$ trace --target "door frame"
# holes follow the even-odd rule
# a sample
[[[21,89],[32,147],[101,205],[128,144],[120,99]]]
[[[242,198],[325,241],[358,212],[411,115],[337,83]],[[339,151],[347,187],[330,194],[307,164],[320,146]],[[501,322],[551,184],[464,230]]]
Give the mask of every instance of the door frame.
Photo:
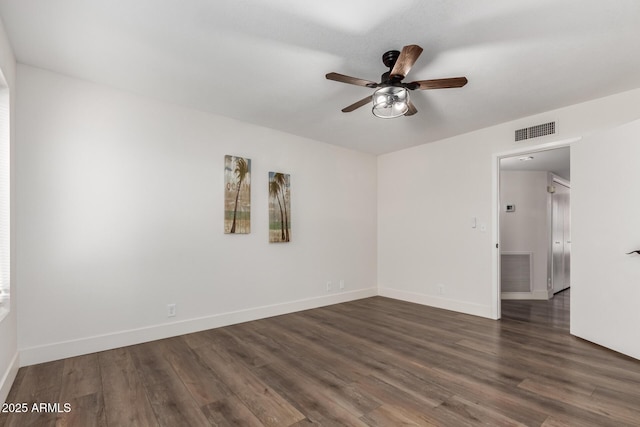
[[[581,137],[576,137],[535,145],[525,146],[492,154],[492,245],[494,249],[492,256],[492,299],[491,310],[492,318],[497,320],[501,318],[501,301],[500,278],[500,204],[500,161],[502,158],[513,157],[519,155],[526,155],[558,148],[569,147],[574,143],[583,138]]]

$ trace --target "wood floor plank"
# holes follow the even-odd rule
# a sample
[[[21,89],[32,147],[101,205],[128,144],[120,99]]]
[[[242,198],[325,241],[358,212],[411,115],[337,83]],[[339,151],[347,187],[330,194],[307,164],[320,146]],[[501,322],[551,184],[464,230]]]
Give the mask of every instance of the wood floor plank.
[[[635,389],[621,388],[615,390],[607,387],[598,386],[592,394],[591,397],[596,400],[606,402],[610,404],[619,405],[633,410],[639,408],[640,408],[640,387],[636,387]]]
[[[69,403],[71,411],[60,413],[56,421],[56,427],[70,426],[97,427],[103,427],[107,425],[102,392],[100,391],[67,399],[63,398],[63,402]]]
[[[445,389],[425,379],[415,375],[412,362],[393,351],[387,351],[383,348],[374,346],[364,339],[356,339],[341,330],[324,328],[304,317],[296,317],[297,323],[321,340],[321,345],[332,352],[336,357],[343,361],[347,361],[356,366],[347,365],[347,372],[359,372],[359,378],[366,377],[373,375],[398,389],[407,393],[421,396],[430,407],[435,407],[453,395]]]
[[[252,331],[256,325],[251,322],[250,324],[238,325],[231,328],[225,328],[224,332],[231,340],[224,340],[227,346],[234,349],[233,355],[244,354],[256,354],[263,360],[270,359],[271,363],[267,364],[261,363],[257,365],[250,359],[241,356],[238,360],[244,364],[247,368],[251,368],[254,373],[283,397],[289,401],[302,413],[307,417],[292,425],[306,425],[310,424],[327,425],[364,425],[348,411],[336,404],[334,400],[323,395],[323,390],[303,375],[291,371],[288,362],[281,357],[283,353],[275,342],[265,345],[264,341],[272,341],[261,335],[254,335]],[[275,352],[270,352],[273,346],[277,347]],[[282,367],[283,363],[287,364]]]
[[[61,413],[58,418],[57,425],[66,426],[80,425],[87,426],[106,426],[106,420],[103,395],[103,387],[97,353],[65,359],[60,397],[61,404],[69,403],[70,411]]]
[[[148,399],[143,385],[127,348],[120,348],[103,352],[98,355],[100,364],[107,423],[111,426],[158,427],[158,422]]]
[[[207,346],[194,350],[211,369],[223,380],[226,385],[248,408],[265,426],[278,426],[289,425],[305,418],[297,409],[269,387],[246,367],[238,361],[224,349]]]
[[[102,385],[97,353],[64,359],[64,367],[62,380],[61,393],[61,398],[74,398],[102,391]]]
[[[193,398],[199,406],[205,406],[223,399],[229,395],[230,391],[222,381],[190,348],[181,337],[177,337],[163,341],[164,347],[164,356],[188,390]]]
[[[512,427],[526,427],[527,425],[506,416],[500,412],[489,408],[483,405],[458,396],[453,397],[434,410],[437,411],[446,410],[449,412],[453,412],[470,425],[482,425]]]
[[[637,408],[635,410],[611,403],[593,399],[581,393],[570,393],[564,392],[552,386],[530,379],[526,379],[519,387],[532,392],[538,395],[547,397],[581,409],[586,412],[604,416],[622,424],[634,425],[640,423],[640,419]]]
[[[220,427],[234,426],[243,427],[261,427],[265,425],[246,407],[247,406],[234,395],[231,395],[204,406],[202,411],[212,425]]]
[[[398,426],[407,426],[426,427],[435,426],[435,424],[415,421],[405,415],[403,410],[386,404],[379,407],[362,417],[362,420],[369,426],[379,427]]]
[[[159,425],[168,427],[179,426],[210,426],[209,422],[200,409],[199,405],[194,401],[189,392],[168,361],[164,357],[166,350],[165,344],[162,340],[154,342],[133,346],[130,349],[135,368],[139,373],[146,393]]]
[[[581,408],[529,391],[516,388],[512,389],[498,386],[487,380],[483,374],[476,375],[462,369],[457,370],[434,368],[423,368],[432,371],[429,375],[447,385],[451,390],[455,390],[457,394],[507,416],[512,419],[528,425],[540,425],[548,415],[559,415],[571,417],[576,425],[588,425],[592,422],[600,421],[600,425],[607,425],[606,418],[594,413],[587,413]]]
[[[238,335],[232,332],[240,331],[245,327],[251,329],[258,328],[261,323],[259,322],[249,322],[245,324],[236,325],[226,328],[221,328],[207,331],[206,335],[208,342],[208,346],[212,346],[225,349],[232,356],[238,360],[242,361],[247,367],[258,367],[272,362],[277,361],[277,357],[267,351],[261,351],[255,348],[248,349],[238,344]]]
[[[272,363],[280,361],[285,358],[311,373],[317,374],[320,380],[325,379],[330,382],[335,381],[343,385],[352,382],[357,381],[359,377],[370,374],[368,370],[362,370],[360,365],[336,356],[335,352],[327,349],[325,343],[320,341],[318,337],[298,322],[293,322],[281,317],[272,319],[269,327],[249,328],[238,327],[229,329],[228,334],[234,334],[240,340],[259,341],[268,352],[276,357],[272,359]],[[310,351],[314,354],[313,360],[307,357]],[[318,365],[323,366],[322,370],[317,369]]]
[[[296,374],[298,378],[305,377],[314,384],[316,389],[323,391],[326,398],[350,411],[354,416],[358,417],[379,406],[381,403],[351,385],[352,381],[348,377],[343,378],[336,368],[342,366],[341,361],[334,357],[328,360],[322,358],[320,353],[314,351],[314,359],[307,358],[309,348],[294,336],[283,331],[279,328],[270,328],[266,330],[256,331],[251,335],[251,339],[260,343],[264,346],[268,347],[271,353],[277,355],[279,360],[287,364],[287,369],[292,375]],[[341,373],[348,373],[349,369],[339,369]]]
[[[317,386],[308,379],[299,375],[291,375],[286,367],[276,362],[256,369],[256,373],[264,382],[268,384],[282,396],[295,404],[296,408],[306,417],[293,425],[303,425],[307,424],[345,426],[363,427],[367,425],[351,412],[324,395],[324,390],[319,390]]]
[[[362,389],[371,394],[378,397],[386,405],[394,408],[403,414],[403,417],[409,419],[413,423],[420,425],[446,425],[440,416],[433,411],[442,403],[433,407],[428,396],[422,397],[402,391],[373,375],[360,381],[359,385]],[[366,415],[363,419],[367,419]]]

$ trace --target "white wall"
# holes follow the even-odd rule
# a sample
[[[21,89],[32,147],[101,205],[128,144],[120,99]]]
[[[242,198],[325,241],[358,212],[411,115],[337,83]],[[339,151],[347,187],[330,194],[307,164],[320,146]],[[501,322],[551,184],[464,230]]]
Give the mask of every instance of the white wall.
[[[547,191],[548,179],[548,172],[536,171],[500,171],[500,244],[502,253],[516,252],[523,253],[532,253],[533,260],[532,273],[532,292],[528,297],[535,299],[549,299],[549,294],[547,289],[548,277],[547,269],[549,249],[549,235],[550,225],[548,215],[548,195]],[[505,212],[505,204],[515,204],[516,208],[514,212]]]
[[[19,340],[23,365],[362,297],[376,294],[376,157],[201,112],[150,100],[27,66],[18,65],[17,147],[18,275],[20,283]],[[248,235],[223,235],[223,166],[226,153],[252,158],[252,233]],[[287,244],[268,244],[268,171],[291,173],[292,242]],[[167,318],[167,303],[177,303],[177,317]],[[325,290],[327,280],[334,281],[331,293]],[[340,279],[345,280],[345,290],[336,289]]]
[[[620,125],[640,117],[640,88],[612,96],[568,107],[428,144],[380,156],[378,160],[378,282],[380,294],[487,317],[498,317],[497,285],[494,280],[495,234],[493,228],[497,221],[497,208],[492,201],[497,184],[493,179],[497,154],[505,154],[567,138],[580,137],[595,131]],[[514,142],[514,130],[556,120],[557,134],[519,143]],[[472,230],[469,223],[472,217],[478,217],[478,224],[486,224],[486,232],[481,227]],[[443,294],[439,294],[440,284],[444,285]]]
[[[18,290],[14,279],[15,275],[14,272],[15,258],[13,252],[11,255],[11,290],[10,311],[0,322],[0,402],[4,402],[17,372],[19,365],[17,346],[17,298]],[[11,46],[5,32],[3,23],[0,19],[0,69],[9,88],[9,92],[11,100],[11,115],[10,136],[11,144],[13,147],[14,133],[14,105],[12,101],[15,97],[15,83],[16,65]],[[14,219],[12,204],[12,210],[11,215]],[[14,238],[13,231],[10,239]]]
[[[586,138],[572,150],[571,158],[572,180],[571,194],[572,212],[572,274],[571,331],[576,335],[634,357],[640,360],[640,311],[637,306],[640,299],[640,255],[627,253],[640,248],[640,200],[638,196],[640,147],[640,120],[627,125]]]

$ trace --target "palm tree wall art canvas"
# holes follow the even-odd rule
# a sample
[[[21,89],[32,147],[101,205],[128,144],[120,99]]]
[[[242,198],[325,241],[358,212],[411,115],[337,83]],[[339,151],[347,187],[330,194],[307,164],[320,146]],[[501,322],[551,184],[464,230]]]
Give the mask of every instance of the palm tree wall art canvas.
[[[273,243],[280,242],[290,242],[291,219],[290,196],[290,175],[276,172],[269,172],[269,242]]]
[[[251,183],[251,159],[227,155],[225,157],[225,207],[224,228],[226,234],[246,234],[250,233],[250,217],[251,199],[250,195]]]

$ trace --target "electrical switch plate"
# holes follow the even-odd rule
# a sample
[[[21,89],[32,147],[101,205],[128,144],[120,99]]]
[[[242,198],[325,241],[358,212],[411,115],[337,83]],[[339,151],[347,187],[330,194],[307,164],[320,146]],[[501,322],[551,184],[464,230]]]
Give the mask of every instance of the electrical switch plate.
[[[176,315],[176,304],[174,303],[167,305],[167,317],[175,317]]]

